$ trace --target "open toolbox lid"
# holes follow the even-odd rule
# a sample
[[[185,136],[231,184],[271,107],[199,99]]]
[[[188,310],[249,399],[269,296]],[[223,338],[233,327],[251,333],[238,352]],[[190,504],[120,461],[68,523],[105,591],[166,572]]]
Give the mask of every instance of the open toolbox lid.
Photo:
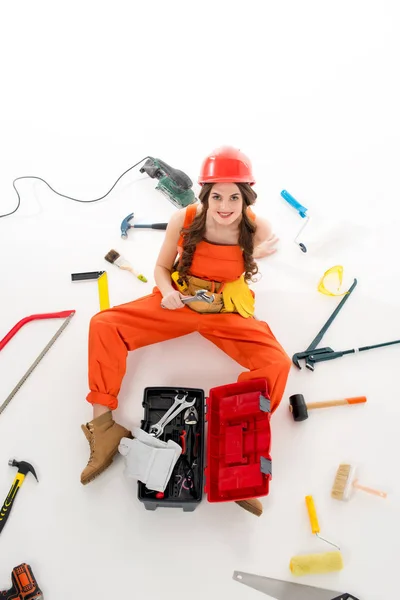
[[[266,496],[269,492],[269,483],[272,477],[272,465],[270,453],[271,443],[270,416],[270,400],[265,379],[255,379],[211,388],[206,399],[206,419],[208,426],[206,452],[205,484],[204,489],[209,502],[217,502],[236,501]]]

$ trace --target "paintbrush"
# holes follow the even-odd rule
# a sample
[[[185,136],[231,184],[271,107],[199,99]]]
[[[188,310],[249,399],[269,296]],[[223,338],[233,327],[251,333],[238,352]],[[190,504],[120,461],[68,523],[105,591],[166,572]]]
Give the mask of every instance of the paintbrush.
[[[110,263],[115,265],[121,269],[129,271],[136,276],[139,280],[143,282],[147,282],[147,278],[143,275],[135,271],[130,263],[119,254],[116,250],[112,249],[106,254],[104,258]]]
[[[350,499],[353,489],[357,489],[383,498],[387,498],[387,493],[382,491],[377,490],[358,484],[358,480],[356,478],[356,465],[348,464],[340,464],[337,470],[331,493],[332,498],[337,500],[346,501]]]

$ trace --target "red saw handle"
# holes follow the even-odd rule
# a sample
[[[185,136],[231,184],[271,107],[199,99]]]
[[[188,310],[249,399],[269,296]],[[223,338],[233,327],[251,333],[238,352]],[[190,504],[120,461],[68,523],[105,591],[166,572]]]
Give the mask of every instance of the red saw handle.
[[[31,321],[35,320],[57,318],[66,318],[74,314],[76,310],[70,310],[68,311],[63,311],[54,313],[50,313],[36,314],[26,317],[22,319],[12,328],[0,342],[0,352],[5,346],[25,324]]]

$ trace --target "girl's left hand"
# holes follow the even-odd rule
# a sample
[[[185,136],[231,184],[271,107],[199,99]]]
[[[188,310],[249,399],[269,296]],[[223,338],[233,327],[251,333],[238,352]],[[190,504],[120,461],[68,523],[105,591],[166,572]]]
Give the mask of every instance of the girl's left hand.
[[[279,241],[279,239],[274,233],[268,239],[259,245],[255,248],[253,254],[253,258],[257,259],[265,257],[274,254],[277,250],[276,245]]]

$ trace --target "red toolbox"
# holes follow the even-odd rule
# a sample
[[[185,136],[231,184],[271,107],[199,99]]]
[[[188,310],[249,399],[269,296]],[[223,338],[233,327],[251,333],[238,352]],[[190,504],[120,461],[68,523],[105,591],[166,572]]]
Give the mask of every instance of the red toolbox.
[[[209,502],[235,501],[266,496],[269,492],[269,484],[272,477],[270,449],[271,445],[270,414],[270,401],[265,379],[255,379],[212,388],[204,403],[204,394],[201,390],[187,389],[188,393],[196,396],[196,404],[199,414],[198,428],[192,432],[199,446],[200,459],[187,467],[198,486],[190,490],[180,487],[176,483],[185,471],[186,456],[182,455],[176,465],[169,484],[162,497],[156,493],[146,489],[139,481],[138,496],[148,510],[154,510],[159,507],[176,507],[192,512],[201,501],[203,486]],[[163,397],[174,391],[169,388],[146,388],[143,402],[145,417],[141,427],[147,431],[150,425],[158,420],[162,414],[158,407],[157,415],[152,414],[150,398],[156,393]],[[177,432],[175,441],[179,442],[179,432],[184,425],[178,415],[176,424],[172,423],[164,438],[165,442]],[[168,410],[170,404],[165,406],[164,413]],[[203,463],[204,455],[206,459],[205,469]],[[183,393],[185,388],[178,388]],[[205,410],[205,423],[203,418]]]

